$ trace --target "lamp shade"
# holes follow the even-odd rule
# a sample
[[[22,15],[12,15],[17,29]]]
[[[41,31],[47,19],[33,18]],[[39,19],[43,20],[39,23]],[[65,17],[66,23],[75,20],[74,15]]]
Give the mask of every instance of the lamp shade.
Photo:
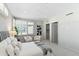
[[[16,31],[10,31],[10,36],[14,36],[17,35]]]

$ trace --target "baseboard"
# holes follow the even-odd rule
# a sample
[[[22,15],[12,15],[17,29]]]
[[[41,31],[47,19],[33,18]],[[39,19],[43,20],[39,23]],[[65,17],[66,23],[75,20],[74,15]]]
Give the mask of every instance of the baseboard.
[[[79,55],[79,50],[77,49],[75,49],[68,47],[57,45],[63,48],[73,52]]]

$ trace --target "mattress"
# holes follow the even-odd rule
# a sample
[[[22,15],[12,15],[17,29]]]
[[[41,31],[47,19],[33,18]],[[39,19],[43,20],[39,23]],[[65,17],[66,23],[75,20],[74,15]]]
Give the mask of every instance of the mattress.
[[[42,52],[41,48],[40,48],[33,42],[29,42],[31,43],[22,43],[20,53],[19,51],[19,56],[42,56],[43,54],[43,50]]]

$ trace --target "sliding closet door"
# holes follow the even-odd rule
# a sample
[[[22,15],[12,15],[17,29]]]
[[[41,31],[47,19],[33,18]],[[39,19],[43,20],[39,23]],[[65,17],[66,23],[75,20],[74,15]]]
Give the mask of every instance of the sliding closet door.
[[[46,24],[46,39],[49,40],[50,38],[50,24]]]
[[[58,22],[54,22],[53,24],[52,22],[52,42],[58,44]]]

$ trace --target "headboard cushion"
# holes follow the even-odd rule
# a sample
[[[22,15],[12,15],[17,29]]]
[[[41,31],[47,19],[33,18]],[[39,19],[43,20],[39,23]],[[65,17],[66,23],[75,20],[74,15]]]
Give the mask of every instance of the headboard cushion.
[[[0,31],[0,41],[1,41],[7,38],[8,36],[9,38],[9,32],[7,31]]]

